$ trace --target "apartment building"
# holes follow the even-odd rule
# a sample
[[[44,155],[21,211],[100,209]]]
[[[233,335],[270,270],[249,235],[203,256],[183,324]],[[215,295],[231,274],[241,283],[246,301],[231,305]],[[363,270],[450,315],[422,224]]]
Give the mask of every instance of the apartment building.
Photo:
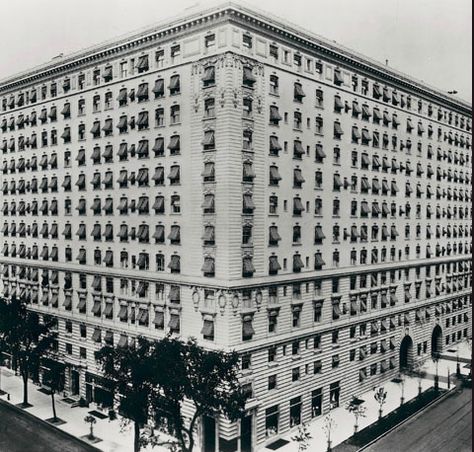
[[[65,362],[66,394],[107,405],[112,401],[94,361],[94,352],[104,344],[125,345],[139,335],[157,339],[169,333],[197,338],[202,347],[238,350],[242,355],[242,382],[250,395],[247,414],[239,423],[206,417],[198,428],[202,450],[249,451],[268,444],[295,427],[395,376],[404,368],[471,336],[471,169],[472,105],[267,14],[231,3],[186,15],[75,54],[61,57],[0,82],[1,218],[2,295],[26,300],[32,310],[57,319],[58,350]]]

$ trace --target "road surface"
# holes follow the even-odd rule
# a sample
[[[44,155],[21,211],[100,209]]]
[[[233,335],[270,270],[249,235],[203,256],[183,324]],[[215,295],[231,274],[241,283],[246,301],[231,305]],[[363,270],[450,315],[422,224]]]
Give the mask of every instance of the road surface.
[[[436,405],[429,408],[416,418],[407,422],[364,450],[369,452],[472,452],[472,389],[465,389],[460,393],[455,393]]]
[[[89,446],[79,440],[75,440],[68,435],[52,426],[46,425],[18,409],[4,402],[0,404],[0,452],[97,452],[97,449]]]

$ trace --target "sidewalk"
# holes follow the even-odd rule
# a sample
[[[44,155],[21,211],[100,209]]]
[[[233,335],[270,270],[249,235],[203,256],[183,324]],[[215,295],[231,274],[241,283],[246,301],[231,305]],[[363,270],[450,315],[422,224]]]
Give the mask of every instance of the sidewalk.
[[[331,411],[335,424],[331,433],[332,447],[334,447],[353,435],[355,417],[346,410],[344,405]],[[308,430],[312,437],[308,449],[312,452],[327,452],[327,439],[323,429],[325,414],[307,425]],[[359,431],[378,420],[378,405],[373,396],[373,391],[362,394],[353,394],[363,400],[366,408],[366,418],[359,418]],[[388,414],[400,406],[401,390],[400,384],[389,381],[382,385],[387,393],[386,402],[383,406],[383,415]],[[448,389],[447,379],[448,371],[451,376],[451,389],[455,384],[456,363],[449,360],[441,359],[438,363],[439,387],[443,389]],[[423,391],[432,386],[437,365],[429,358],[422,368],[427,374],[421,383]],[[418,392],[418,379],[414,377],[405,377],[404,392],[405,403],[417,396]],[[297,429],[281,437],[290,442],[279,448],[278,452],[298,452],[298,444],[290,439],[297,433]],[[467,375],[469,370],[461,365],[461,373]]]
[[[105,452],[133,452],[133,424],[128,424],[122,432],[119,416],[117,420],[111,421],[107,418],[103,419],[96,418],[97,422],[94,426],[94,435],[102,440],[92,445]],[[64,402],[61,394],[55,395],[57,416],[67,423],[56,427],[80,438],[89,432],[89,425],[84,422],[84,417],[96,407],[92,404],[87,408],[77,407],[71,408],[70,404]],[[29,401],[33,406],[25,410],[39,418],[45,420],[53,416],[50,396],[38,391],[39,387],[29,382]],[[1,388],[10,395],[9,403],[14,404],[22,403],[23,398],[22,380],[19,376],[15,376],[14,372],[4,367],[0,367],[1,377]],[[163,452],[168,449],[158,447],[152,448],[143,448],[143,452]],[[7,395],[2,395],[1,399],[7,401]]]
[[[122,430],[120,416],[116,420],[98,419],[94,427],[94,435],[103,440],[93,445],[105,452],[129,452],[133,450],[133,427],[131,423]],[[70,404],[62,401],[62,395],[55,395],[57,416],[67,422],[56,427],[80,438],[89,432],[89,426],[83,420],[86,415],[95,408],[94,403],[87,408],[78,407],[72,408]],[[331,412],[336,424],[331,433],[333,447],[341,443],[353,434],[354,416],[347,412],[343,405]],[[29,382],[29,401],[33,406],[26,410],[44,421],[52,417],[51,397],[39,391],[39,387]],[[9,403],[17,404],[22,402],[23,395],[22,380],[7,368],[0,367],[1,379],[1,388],[10,395]],[[312,437],[309,450],[313,452],[325,452],[327,447],[326,437],[323,430],[324,415],[307,425]],[[375,422],[378,417],[378,405],[371,391],[363,394],[353,394],[365,401],[366,417],[359,419],[359,430]],[[394,410],[400,405],[401,385],[390,381],[383,384],[387,394],[386,402],[383,407],[384,415]],[[440,388],[448,388],[447,379],[448,371],[452,378],[456,371],[456,363],[451,360],[440,359],[438,363],[439,383]],[[405,403],[418,395],[418,379],[414,377],[405,377],[404,392]],[[433,385],[433,380],[437,365],[428,359],[423,368],[427,373],[422,382],[422,391]],[[294,430],[281,437],[290,442],[279,449],[279,452],[297,452],[299,446],[290,439],[297,432]],[[168,450],[161,447],[149,448],[141,449],[145,452],[164,452]],[[467,375],[469,370],[461,365],[461,373]],[[1,398],[6,401],[8,396],[2,394]],[[470,352],[463,351],[463,355],[470,356]],[[451,377],[451,387],[456,383]]]

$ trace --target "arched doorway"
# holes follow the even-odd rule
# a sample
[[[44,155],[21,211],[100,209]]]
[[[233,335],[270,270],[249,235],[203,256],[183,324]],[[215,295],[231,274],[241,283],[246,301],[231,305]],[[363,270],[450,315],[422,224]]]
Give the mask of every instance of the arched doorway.
[[[412,365],[413,361],[413,339],[408,335],[403,338],[403,339],[400,345],[400,354],[399,359],[400,367],[400,371],[408,369]]]
[[[442,347],[443,343],[442,338],[442,330],[440,326],[438,325],[437,324],[433,330],[431,340],[431,355],[433,356],[442,352]]]

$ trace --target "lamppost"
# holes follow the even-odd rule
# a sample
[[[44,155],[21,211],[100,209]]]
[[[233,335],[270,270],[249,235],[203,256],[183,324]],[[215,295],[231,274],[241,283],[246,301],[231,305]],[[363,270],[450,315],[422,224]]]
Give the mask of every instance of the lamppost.
[[[448,389],[450,389],[450,374],[449,367],[447,367],[447,381]]]
[[[432,361],[435,363],[436,367],[435,375],[434,380],[434,388],[437,392],[439,389],[439,383],[438,368],[439,356],[439,352],[438,354],[437,352],[432,355]]]
[[[399,376],[400,382],[401,392],[400,405],[403,405],[404,403],[404,398],[405,380],[405,375],[401,373]]]
[[[4,364],[4,362],[2,358],[0,358],[0,396],[6,394],[6,391],[2,390],[1,387],[1,380],[2,372],[2,368]]]

